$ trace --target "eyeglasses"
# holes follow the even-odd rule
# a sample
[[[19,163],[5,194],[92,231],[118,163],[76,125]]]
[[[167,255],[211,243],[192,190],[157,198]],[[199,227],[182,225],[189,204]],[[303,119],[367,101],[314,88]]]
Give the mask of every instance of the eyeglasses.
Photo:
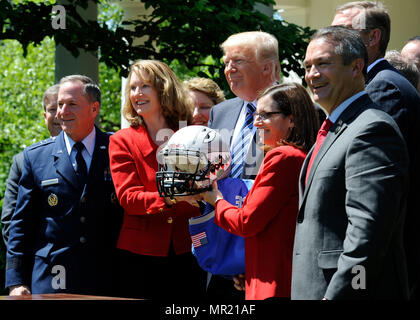
[[[270,117],[275,114],[279,114],[283,113],[279,111],[274,111],[272,112],[266,112],[256,113],[256,119],[258,118],[262,121],[264,121],[270,118]]]

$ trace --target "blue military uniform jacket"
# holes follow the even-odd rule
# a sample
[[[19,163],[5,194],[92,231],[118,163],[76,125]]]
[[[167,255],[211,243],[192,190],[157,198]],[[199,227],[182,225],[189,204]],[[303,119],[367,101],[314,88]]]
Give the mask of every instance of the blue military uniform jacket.
[[[24,169],[20,184],[16,210],[11,221],[6,260],[6,287],[23,284],[30,287],[32,293],[47,293],[64,292],[84,294],[113,295],[113,285],[112,281],[115,268],[115,246],[121,223],[122,211],[115,194],[110,172],[108,151],[109,135],[96,128],[96,140],[87,182],[84,188],[80,187],[65,145],[64,133],[35,144],[24,150]]]

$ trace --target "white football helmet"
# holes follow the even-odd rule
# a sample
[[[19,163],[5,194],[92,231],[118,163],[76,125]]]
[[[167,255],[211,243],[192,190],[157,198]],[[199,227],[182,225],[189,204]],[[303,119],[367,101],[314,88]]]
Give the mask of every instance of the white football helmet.
[[[159,170],[156,174],[156,178],[157,186],[160,196],[165,197],[181,196],[197,194],[211,189],[212,182],[228,176],[230,172],[231,164],[231,156],[229,147],[222,139],[217,131],[208,127],[199,125],[192,125],[183,128],[174,133],[166,145],[158,154]]]

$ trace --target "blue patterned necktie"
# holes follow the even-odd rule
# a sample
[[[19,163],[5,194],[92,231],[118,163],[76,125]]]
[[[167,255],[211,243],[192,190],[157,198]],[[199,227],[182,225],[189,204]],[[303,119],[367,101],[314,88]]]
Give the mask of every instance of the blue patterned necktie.
[[[247,108],[247,112],[244,124],[239,135],[237,136],[235,141],[231,150],[232,156],[232,166],[230,176],[233,178],[239,178],[242,173],[249,144],[255,132],[255,129],[253,125],[253,115],[256,109],[251,103],[248,103]]]
[[[80,185],[83,186],[86,184],[87,174],[87,168],[86,163],[82,155],[82,152],[85,147],[83,143],[78,141],[75,145],[76,151],[77,149],[76,157],[76,161],[77,165],[76,172],[78,179]]]

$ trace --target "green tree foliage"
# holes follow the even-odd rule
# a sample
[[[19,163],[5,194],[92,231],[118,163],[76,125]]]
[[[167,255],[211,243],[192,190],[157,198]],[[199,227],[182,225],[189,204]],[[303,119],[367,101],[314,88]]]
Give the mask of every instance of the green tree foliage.
[[[227,89],[222,70],[223,66],[220,59],[221,53],[219,45],[231,34],[243,31],[261,30],[275,35],[279,41],[279,54],[281,62],[287,62],[282,64],[282,72],[287,77],[292,69],[303,77],[303,71],[300,64],[308,41],[313,32],[308,28],[303,28],[297,25],[274,19],[260,12],[255,8],[256,4],[265,5],[275,4],[273,0],[233,0],[229,1],[203,0],[186,1],[182,0],[144,0],[147,9],[153,8],[152,12],[132,22],[135,29],[135,34],[147,35],[147,39],[144,44],[137,46],[145,50],[155,47],[153,57],[170,63],[175,59],[186,66],[190,70],[195,70],[199,75],[213,78],[218,84]],[[204,67],[204,71],[196,67]]]
[[[256,4],[265,5],[275,4],[273,0],[232,0],[228,1],[212,0],[142,0],[149,12],[130,23],[108,25],[108,22],[84,21],[76,9],[86,7],[89,0],[68,0],[66,6],[66,29],[54,30],[49,22],[51,18],[51,2],[46,0],[39,3],[28,2],[12,5],[6,0],[0,0],[0,4],[5,6],[0,15],[0,39],[10,38],[19,40],[25,48],[31,42],[38,43],[46,36],[54,36],[56,43],[60,43],[76,56],[81,48],[91,51],[101,50],[100,60],[119,71],[122,76],[126,76],[131,62],[138,59],[152,58],[165,61],[170,64],[175,60],[179,66],[183,65],[193,73],[210,77],[226,88],[223,76],[219,45],[230,35],[240,31],[261,30],[274,34],[279,40],[279,53],[285,76],[292,70],[303,77],[303,71],[300,65],[308,40],[313,31],[284,21],[274,20],[255,9]],[[142,44],[136,44],[134,40],[140,37],[146,38]],[[111,21],[119,16],[109,16]],[[107,0],[101,0],[106,5]]]

